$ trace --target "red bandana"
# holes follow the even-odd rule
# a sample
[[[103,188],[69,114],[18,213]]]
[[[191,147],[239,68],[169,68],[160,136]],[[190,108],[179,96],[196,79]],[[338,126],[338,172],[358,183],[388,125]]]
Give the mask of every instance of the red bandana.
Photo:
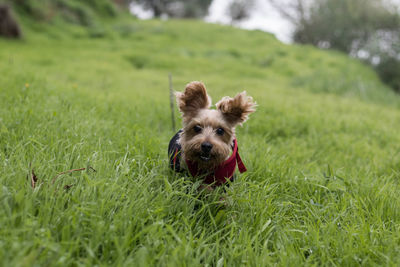
[[[242,161],[238,152],[238,146],[235,138],[233,146],[233,152],[231,156],[224,162],[219,166],[209,175],[205,176],[204,181],[207,184],[212,184],[216,186],[222,185],[232,178],[236,168],[236,164],[237,162],[240,173],[247,171],[245,166]],[[186,163],[190,172],[193,177],[200,175],[198,168],[197,163],[186,160]]]

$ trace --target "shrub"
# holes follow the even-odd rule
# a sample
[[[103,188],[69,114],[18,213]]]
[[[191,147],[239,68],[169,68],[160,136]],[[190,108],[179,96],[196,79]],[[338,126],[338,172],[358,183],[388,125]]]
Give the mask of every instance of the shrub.
[[[110,0],[5,0],[10,3],[16,8],[17,12],[25,16],[27,16],[39,21],[51,21],[54,16],[60,16],[67,21],[70,22],[86,26],[90,26],[94,24],[94,20],[96,16],[103,17],[114,17],[117,15],[117,11],[112,1]]]
[[[91,9],[85,5],[83,5],[77,2],[73,1],[63,0],[59,0],[57,4],[57,7],[61,16],[67,21],[73,23],[82,25],[87,26],[93,25],[93,13]]]
[[[382,81],[386,83],[393,88],[396,92],[400,93],[400,60],[397,59],[392,57],[385,57],[380,60],[382,61],[375,67],[375,68],[380,77]]]
[[[19,25],[15,19],[8,5],[0,4],[0,36],[4,36],[10,38],[19,38],[21,37],[21,33]]]
[[[400,48],[399,44],[400,40],[400,16],[395,5],[385,0],[298,0],[294,5],[283,7],[274,0],[270,0],[281,13],[292,21],[295,25],[295,30],[293,38],[295,42],[312,44],[321,48],[329,48],[339,50],[358,58],[372,65],[384,82],[399,92],[399,84]]]

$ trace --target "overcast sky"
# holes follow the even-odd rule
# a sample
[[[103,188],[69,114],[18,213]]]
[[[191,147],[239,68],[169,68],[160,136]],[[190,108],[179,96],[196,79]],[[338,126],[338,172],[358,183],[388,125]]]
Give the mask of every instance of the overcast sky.
[[[247,19],[235,25],[241,28],[248,29],[258,29],[266,31],[275,34],[278,39],[286,43],[290,42],[291,38],[290,37],[293,30],[292,24],[285,19],[271,6],[267,0],[254,0],[254,6],[250,10],[250,17]],[[230,20],[226,10],[228,6],[232,0],[213,0],[213,1],[209,9],[209,15],[204,19],[208,22],[212,22],[225,24],[229,24]]]

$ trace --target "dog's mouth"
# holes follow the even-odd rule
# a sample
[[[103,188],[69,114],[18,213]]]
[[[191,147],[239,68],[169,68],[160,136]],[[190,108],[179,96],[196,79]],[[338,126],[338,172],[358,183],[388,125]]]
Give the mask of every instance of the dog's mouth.
[[[201,154],[200,159],[204,161],[208,161],[212,158],[211,157],[210,155],[206,156],[202,156]]]
[[[209,153],[201,153],[199,156],[200,159],[205,162],[209,161],[212,157],[213,156]]]

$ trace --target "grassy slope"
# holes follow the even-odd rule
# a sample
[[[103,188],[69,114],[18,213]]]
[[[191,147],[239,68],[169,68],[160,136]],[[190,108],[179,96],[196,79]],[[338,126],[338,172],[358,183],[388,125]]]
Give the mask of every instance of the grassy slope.
[[[219,265],[244,264],[248,265],[320,263],[344,265],[400,264],[400,159],[400,98],[380,83],[373,72],[359,63],[335,52],[322,52],[310,47],[282,45],[270,35],[189,21],[149,22],[122,20],[105,28],[103,38],[89,38],[85,29],[63,25],[58,28],[33,24],[28,28],[23,42],[0,40],[0,180],[0,258],[4,265],[17,264],[25,265],[108,264]],[[189,80],[201,80],[205,82],[214,101],[244,89],[259,103],[258,110],[237,134],[242,156],[249,170],[238,178],[226,192],[228,207],[217,203],[223,193],[218,190],[207,197],[200,197],[191,180],[174,174],[167,169],[166,146],[171,136],[168,100],[168,72],[173,74],[174,88],[180,91]],[[50,180],[60,171],[92,165],[97,171],[79,172],[60,176],[53,185]],[[39,179],[40,186],[33,191],[27,178],[31,165]],[[62,187],[73,184],[68,191]]]

